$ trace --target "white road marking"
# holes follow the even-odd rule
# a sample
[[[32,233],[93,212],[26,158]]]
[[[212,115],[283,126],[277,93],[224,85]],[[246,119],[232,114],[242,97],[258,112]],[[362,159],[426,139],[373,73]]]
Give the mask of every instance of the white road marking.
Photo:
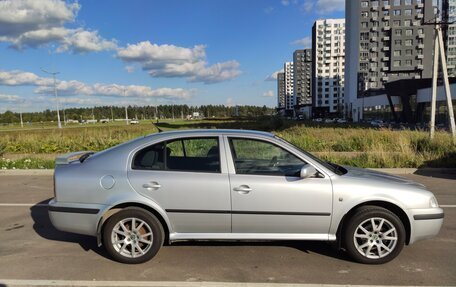
[[[348,285],[326,284],[309,284],[279,283],[242,283],[220,282],[186,282],[164,281],[107,281],[59,280],[26,280],[4,279],[0,279],[0,284],[4,284],[8,286],[98,286],[115,287],[119,286],[132,287],[140,287],[144,286],[159,287],[173,287],[177,286],[188,287],[233,287],[237,286],[248,287],[306,287],[386,287],[394,287],[394,285],[383,286],[381,285]],[[403,287],[413,287],[411,286],[400,286]],[[423,287],[427,286],[419,286]]]

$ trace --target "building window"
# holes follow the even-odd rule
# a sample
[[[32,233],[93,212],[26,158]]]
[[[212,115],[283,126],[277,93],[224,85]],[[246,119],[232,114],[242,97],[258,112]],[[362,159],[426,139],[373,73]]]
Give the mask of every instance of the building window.
[[[401,61],[399,60],[395,60],[393,63],[394,67],[399,67],[401,65]]]
[[[393,54],[396,58],[397,57],[401,56],[401,50],[395,50]]]
[[[377,1],[371,1],[372,8],[373,7],[378,7],[379,6],[379,2]]]
[[[404,26],[411,26],[411,20],[404,20]]]
[[[402,41],[400,40],[395,40],[394,42],[396,46],[401,46],[402,45]]]
[[[413,50],[409,49],[408,48],[405,52],[406,56],[411,56],[413,54]]]
[[[364,12],[361,12],[361,17],[363,18],[367,18],[369,15],[370,14],[366,11],[362,11]]]
[[[397,36],[401,36],[402,34],[402,30],[398,29],[395,30],[395,35]]]
[[[405,63],[406,66],[411,66],[412,64],[412,60],[406,60]]]
[[[412,5],[412,0],[405,0],[404,3],[406,5]]]
[[[400,16],[401,15],[401,11],[399,8],[398,10],[394,10],[393,13],[394,16]]]
[[[404,11],[404,15],[407,16],[411,16],[412,14],[412,10],[410,9],[405,9]]]
[[[361,7],[366,8],[364,7],[368,7],[368,1],[362,1],[361,3]]]
[[[412,46],[413,45],[413,41],[414,40],[408,39],[406,40],[405,41],[405,46]]]
[[[388,0],[384,0],[383,3],[384,7],[385,6],[389,5],[389,1]]]
[[[398,0],[394,0],[393,3],[394,6],[400,6],[401,3],[400,2],[402,1]]]
[[[406,29],[405,31],[405,35],[408,36],[412,36],[413,34],[413,30],[411,29]]]
[[[368,22],[362,22],[361,25],[362,28],[368,28]]]
[[[419,28],[417,31],[419,35],[424,34],[424,29],[423,28]]]
[[[397,27],[401,26],[401,21],[399,20],[394,20],[393,22],[393,26]]]

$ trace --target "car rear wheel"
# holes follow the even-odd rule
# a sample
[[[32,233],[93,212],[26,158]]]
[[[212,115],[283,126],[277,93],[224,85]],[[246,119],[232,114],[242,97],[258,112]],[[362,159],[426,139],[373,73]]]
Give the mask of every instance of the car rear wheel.
[[[163,228],[159,220],[152,214],[140,208],[131,207],[118,212],[108,219],[103,230],[103,239],[104,245],[109,254],[117,261],[124,263],[134,264],[146,262],[155,256],[163,244],[164,236]]]
[[[356,261],[367,264],[380,264],[388,262],[395,258],[401,251],[404,245],[406,235],[404,225],[397,215],[386,209],[374,206],[366,206],[358,209],[353,216],[349,219],[348,226],[345,233],[345,243],[348,254]]]

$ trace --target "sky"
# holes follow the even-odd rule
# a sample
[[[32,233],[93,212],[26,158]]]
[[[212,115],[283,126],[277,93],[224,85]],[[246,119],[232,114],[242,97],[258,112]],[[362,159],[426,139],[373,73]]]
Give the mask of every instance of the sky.
[[[116,1],[98,0],[65,1],[61,0],[0,0],[0,113],[6,110],[40,111],[48,108],[55,109],[57,103],[54,95],[52,75],[45,72],[56,72],[56,83],[59,105],[66,107],[105,105],[139,105],[178,104],[197,105],[208,104],[276,106],[276,72],[281,69],[285,61],[292,61],[293,50],[311,47],[311,31],[314,21],[318,19],[344,17],[344,0],[172,0],[165,1],[145,0]]]

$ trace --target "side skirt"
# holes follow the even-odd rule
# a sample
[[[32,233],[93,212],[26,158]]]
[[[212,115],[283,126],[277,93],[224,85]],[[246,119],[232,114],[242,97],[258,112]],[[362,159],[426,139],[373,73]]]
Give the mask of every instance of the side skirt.
[[[300,234],[294,233],[290,234],[268,233],[171,233],[169,236],[169,242],[187,240],[304,240],[327,241],[336,241],[336,235],[332,234]]]

